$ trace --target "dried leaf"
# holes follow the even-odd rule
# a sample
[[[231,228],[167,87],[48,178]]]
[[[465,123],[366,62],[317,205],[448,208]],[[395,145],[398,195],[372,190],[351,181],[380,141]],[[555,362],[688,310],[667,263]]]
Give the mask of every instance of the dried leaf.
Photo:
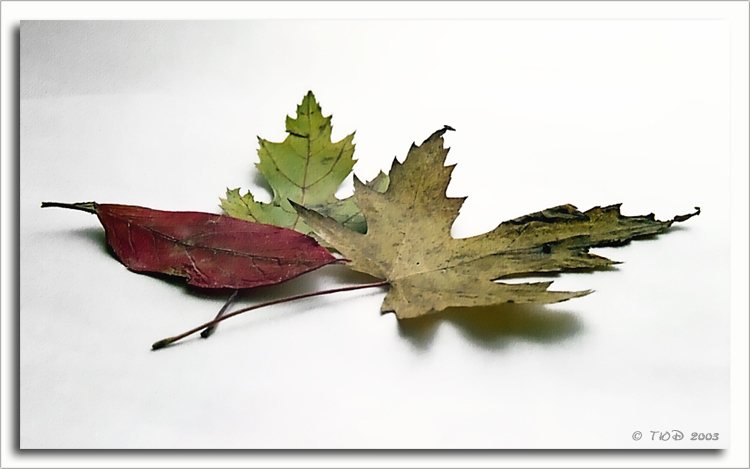
[[[351,229],[362,232],[366,230],[364,218],[351,197],[340,201],[334,195],[342,182],[349,174],[356,161],[352,158],[354,150],[353,133],[336,143],[331,142],[331,116],[325,117],[312,92],[308,92],[297,109],[297,119],[287,116],[286,124],[287,138],[281,143],[272,142],[259,138],[260,147],[258,151],[260,162],[256,165],[273,190],[273,200],[268,204],[256,201],[249,190],[244,196],[240,195],[239,188],[227,191],[226,198],[221,200],[221,207],[230,216],[292,229],[307,234],[312,231],[300,218],[290,204],[289,200],[325,213]],[[386,190],[388,178],[384,173],[370,183],[374,190]]]
[[[383,312],[394,311],[398,318],[412,318],[454,306],[475,306],[505,303],[552,303],[586,295],[591,291],[547,291],[551,282],[512,284],[495,282],[494,280],[528,274],[603,267],[616,263],[606,258],[588,253],[590,247],[623,244],[634,238],[663,232],[676,221],[684,221],[700,212],[680,216],[668,221],[657,221],[653,215],[629,217],[621,215],[618,205],[595,207],[583,213],[571,205],[563,205],[505,222],[488,233],[464,239],[452,239],[451,227],[465,198],[448,198],[445,194],[453,167],[444,165],[447,149],[443,148],[443,134],[452,128],[447,127],[431,135],[420,147],[413,144],[403,164],[394,159],[390,174],[390,185],[384,193],[374,191],[355,179],[355,201],[367,220],[367,233],[363,234],[347,229],[335,220],[298,205],[294,208],[317,234],[351,261],[349,267],[388,281],[391,286],[381,308]]]
[[[107,241],[123,264],[133,271],[158,273],[187,277],[187,284],[207,288],[248,288],[279,283],[337,260],[327,250],[310,237],[288,229],[241,220],[227,216],[198,212],[176,212],[156,210],[135,206],[88,202],[73,204],[43,203],[42,207],[62,207],[96,213],[106,232]]]
[[[314,205],[306,207],[332,218],[347,228],[357,232],[364,233],[367,231],[367,224],[364,216],[356,204],[353,196],[332,203],[323,205]],[[371,189],[378,192],[385,192],[389,183],[389,177],[381,171],[374,179],[364,184]]]

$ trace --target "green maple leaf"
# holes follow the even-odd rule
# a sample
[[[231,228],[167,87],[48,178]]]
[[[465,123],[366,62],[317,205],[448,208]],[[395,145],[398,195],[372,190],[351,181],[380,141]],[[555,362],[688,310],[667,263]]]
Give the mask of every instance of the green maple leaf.
[[[226,198],[221,199],[221,207],[228,215],[243,219],[293,229],[309,235],[312,231],[291,206],[289,201],[314,209],[335,219],[349,228],[361,232],[367,231],[364,218],[351,197],[343,200],[337,199],[334,194],[351,171],[356,161],[353,156],[355,146],[353,142],[354,133],[335,143],[331,141],[331,116],[324,117],[320,106],[310,90],[297,108],[297,118],[286,117],[287,138],[279,143],[258,138],[260,146],[258,153],[260,161],[256,166],[268,182],[273,191],[273,200],[269,203],[257,202],[249,190],[243,197],[238,189],[227,190]],[[374,190],[384,191],[388,184],[388,177],[382,173],[369,184]]]
[[[354,199],[368,222],[366,235],[353,231],[331,218],[297,205],[295,209],[320,237],[349,259],[351,268],[388,281],[389,290],[381,308],[382,312],[394,311],[399,319],[415,317],[456,306],[483,306],[504,303],[552,303],[586,295],[591,291],[548,291],[551,282],[513,284],[496,282],[507,277],[609,266],[617,262],[588,253],[590,247],[623,244],[634,238],[665,232],[674,222],[682,222],[700,212],[677,216],[667,221],[656,220],[653,216],[621,216],[619,205],[596,207],[582,213],[571,205],[562,205],[504,222],[491,232],[468,238],[456,239],[451,236],[451,227],[465,198],[449,198],[445,196],[453,166],[444,166],[446,154],[442,136],[448,127],[431,135],[421,146],[413,145],[402,165],[395,159],[389,174],[390,184],[384,192],[375,191],[355,179]]]

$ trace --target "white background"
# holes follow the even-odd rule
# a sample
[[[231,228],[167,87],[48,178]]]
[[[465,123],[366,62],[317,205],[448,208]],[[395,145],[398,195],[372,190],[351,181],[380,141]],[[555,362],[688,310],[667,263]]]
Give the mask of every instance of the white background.
[[[729,441],[730,24],[716,19],[631,21],[313,21],[192,23],[29,23],[22,26],[21,87],[21,422],[22,448],[719,448]],[[149,343],[207,320],[224,299],[193,293],[178,284],[129,273],[107,253],[96,218],[79,213],[38,209],[41,200],[120,202],[165,209],[214,211],[225,186],[258,189],[254,168],[256,137],[283,140],[283,121],[310,88],[314,90],[326,114],[334,113],[334,139],[356,130],[356,174],[367,180],[445,123],[458,129],[447,136],[450,163],[458,163],[448,195],[469,195],[453,235],[476,235],[509,218],[566,202],[581,207],[622,202],[625,215],[653,212],[662,220],[700,205],[704,213],[663,237],[596,252],[626,262],[613,272],[562,275],[554,289],[596,289],[593,295],[559,305],[459,311],[399,325],[393,315],[379,316],[382,292],[353,292],[270,308],[225,323],[210,341],[194,340],[153,354]],[[288,284],[245,295],[244,303],[361,280],[340,269],[328,268]],[[650,429],[721,433],[719,442],[650,442]],[[638,429],[647,436],[636,443],[630,435]]]
[[[21,443],[24,448],[202,447],[267,448],[557,448],[664,447],[664,443],[634,442],[629,436],[636,430],[667,429],[719,433],[720,441],[671,443],[680,447],[725,447],[728,440],[729,72],[727,23],[719,21],[271,21],[220,23],[21,23]],[[350,293],[271,308],[225,325],[213,340],[189,342],[160,353],[148,352],[150,342],[211,318],[223,300],[192,293],[181,286],[127,272],[106,252],[96,217],[37,208],[41,200],[120,202],[169,209],[214,211],[223,188],[253,183],[255,135],[282,140],[283,118],[311,87],[327,112],[334,112],[337,137],[357,128],[357,174],[368,179],[444,122],[459,129],[447,137],[457,169],[449,194],[470,195],[453,235],[480,234],[507,218],[570,201],[582,207],[623,202],[626,214],[656,212],[661,219],[702,206],[704,215],[663,238],[605,252],[627,263],[614,272],[562,276],[558,289],[597,289],[596,295],[559,306],[454,311],[439,320],[409,321],[399,327],[394,316],[379,317],[380,292]],[[329,268],[286,286],[249,293],[248,300],[346,282],[342,269]]]

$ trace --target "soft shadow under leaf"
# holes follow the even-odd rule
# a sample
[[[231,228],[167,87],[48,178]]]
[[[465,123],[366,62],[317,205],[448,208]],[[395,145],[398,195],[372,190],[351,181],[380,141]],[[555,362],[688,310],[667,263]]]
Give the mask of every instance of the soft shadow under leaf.
[[[490,350],[502,349],[513,341],[528,341],[546,344],[555,344],[571,338],[581,333],[583,326],[582,322],[572,313],[551,310],[543,305],[534,305],[505,304],[500,305],[460,308],[450,308],[438,313],[398,322],[400,336],[408,340],[417,347],[424,349],[431,345],[440,322],[447,322],[455,325],[468,340],[479,347]]]

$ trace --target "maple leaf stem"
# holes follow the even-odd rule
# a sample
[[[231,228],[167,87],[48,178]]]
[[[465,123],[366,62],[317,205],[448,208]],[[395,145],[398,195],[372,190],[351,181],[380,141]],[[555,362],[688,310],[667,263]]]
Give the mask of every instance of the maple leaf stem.
[[[230,296],[217,314],[215,320],[223,316],[229,307],[239,294],[239,290],[235,290]],[[215,332],[217,325],[213,325],[208,327],[201,332],[201,338],[208,338]]]
[[[302,299],[322,295],[355,290],[378,287],[387,285],[389,282],[385,280],[378,282],[344,287],[296,295],[289,297],[272,300],[237,310],[224,315],[218,315],[212,320],[178,335],[163,339],[156,342],[152,345],[152,350],[157,350],[168,346],[201,330],[213,327],[220,322],[243,313],[268,306]]]

